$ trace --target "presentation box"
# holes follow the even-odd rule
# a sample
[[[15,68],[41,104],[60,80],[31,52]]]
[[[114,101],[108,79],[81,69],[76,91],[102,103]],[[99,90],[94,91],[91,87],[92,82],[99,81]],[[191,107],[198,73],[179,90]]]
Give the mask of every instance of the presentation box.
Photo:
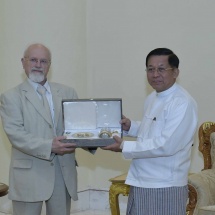
[[[64,134],[67,138],[62,142],[71,143],[75,143],[79,147],[101,147],[109,145],[115,142],[113,136],[118,135],[116,136],[122,137],[122,127],[120,121],[122,118],[122,99],[119,98],[115,99],[68,99],[62,101],[62,105],[64,124]]]

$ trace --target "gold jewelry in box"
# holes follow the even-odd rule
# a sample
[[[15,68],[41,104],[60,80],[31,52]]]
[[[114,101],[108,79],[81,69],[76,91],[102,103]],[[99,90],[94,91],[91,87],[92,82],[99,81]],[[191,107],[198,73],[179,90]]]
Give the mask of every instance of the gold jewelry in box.
[[[77,132],[79,133],[74,133],[72,136],[76,138],[87,138],[92,137],[95,135],[93,133],[87,132]]]
[[[113,135],[112,134],[111,132],[106,130],[102,130],[101,132],[100,130],[99,137],[101,138],[105,138],[103,139],[108,138],[109,138]]]
[[[99,132],[99,137],[105,139],[106,138],[110,138],[111,137],[113,133],[118,133],[118,131],[114,131],[112,132],[108,129],[101,129],[100,134]]]

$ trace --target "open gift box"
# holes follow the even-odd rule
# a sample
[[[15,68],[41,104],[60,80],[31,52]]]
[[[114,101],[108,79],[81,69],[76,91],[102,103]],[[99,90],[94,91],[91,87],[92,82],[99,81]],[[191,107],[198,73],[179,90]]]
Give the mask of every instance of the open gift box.
[[[122,118],[122,99],[68,99],[62,101],[62,105],[64,124],[64,136],[68,137],[62,142],[73,143],[77,144],[77,147],[100,147],[109,145],[115,142],[112,136],[116,135],[122,137],[122,127],[120,121]]]

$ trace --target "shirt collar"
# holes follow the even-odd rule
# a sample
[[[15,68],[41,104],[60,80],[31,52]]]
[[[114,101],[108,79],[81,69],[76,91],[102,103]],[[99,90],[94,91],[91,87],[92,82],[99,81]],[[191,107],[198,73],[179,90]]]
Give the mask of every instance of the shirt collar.
[[[156,93],[158,97],[162,97],[170,94],[174,91],[175,91],[175,90],[178,86],[177,82],[176,84],[175,82],[171,87],[164,91],[157,93]]]

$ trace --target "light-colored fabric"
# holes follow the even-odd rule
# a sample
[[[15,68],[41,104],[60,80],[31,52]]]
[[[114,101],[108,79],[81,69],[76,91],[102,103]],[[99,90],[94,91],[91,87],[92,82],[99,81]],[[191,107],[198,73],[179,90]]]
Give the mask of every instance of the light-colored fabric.
[[[187,186],[179,187],[155,188],[143,188],[135,187],[131,186],[130,189],[127,210],[127,215],[145,215],[143,214],[152,215],[185,215],[186,213],[186,206],[188,194],[188,191]]]
[[[199,210],[199,211],[198,215],[215,215],[215,206],[204,206],[206,207],[201,207]]]
[[[59,161],[57,156],[55,156],[54,161],[56,171],[55,172],[55,178],[54,191],[51,196],[46,202],[46,215],[70,215],[71,199],[66,188],[62,175],[58,173],[61,172]],[[42,210],[43,203],[42,201],[38,202],[28,202],[12,201],[13,203],[13,215],[40,215]]]
[[[58,173],[62,171],[57,156],[55,156],[55,181],[54,190],[50,198],[46,202],[46,214],[49,215],[60,215],[58,214],[65,215],[70,215],[71,201],[71,199],[64,182],[64,180],[62,176],[63,175]]]
[[[196,189],[197,193],[197,203],[194,212],[195,215],[197,215],[199,211],[199,208],[210,205],[215,205],[215,173],[214,169],[207,169],[209,170],[205,170],[199,173],[196,173],[189,175],[188,179],[188,183],[194,187]]]
[[[212,210],[215,206],[212,205],[215,205],[215,171],[214,166],[215,146],[215,132],[214,132],[210,134],[211,149],[212,169],[204,170],[198,173],[194,173],[189,175],[188,180],[189,185],[195,188],[195,189],[197,193],[197,200],[193,215],[202,215],[215,214]]]
[[[210,136],[211,148],[211,159],[212,161],[211,160],[212,164],[212,169],[215,169],[215,132],[212,132]]]
[[[13,207],[13,215],[40,215],[42,210],[42,206],[43,202],[42,201],[38,202],[24,202],[16,201],[12,201]]]
[[[52,94],[53,101],[55,112],[54,116],[55,128],[55,132],[52,123],[43,107],[41,102],[36,92],[27,80],[25,82],[10,90],[2,94],[0,100],[1,101],[0,112],[4,129],[12,145],[9,184],[9,197],[11,200],[32,202],[48,200],[51,196],[54,188],[55,174],[55,166],[53,162],[54,157],[58,156],[59,161],[65,183],[71,197],[75,200],[77,200],[77,175],[75,163],[75,153],[60,156],[51,153],[52,141],[55,136],[61,136],[63,133],[63,120],[62,107],[61,103],[62,99],[76,99],[77,95],[74,89],[55,83],[49,83]]]
[[[143,118],[142,122],[132,122],[128,135],[133,136],[137,136],[137,141],[124,141],[123,148],[123,154],[126,159],[132,159],[131,165],[127,176],[126,183],[127,184],[138,187],[152,188],[156,188],[176,186],[183,186],[187,185],[188,177],[188,173],[190,165],[190,158],[191,148],[196,130],[197,126],[197,105],[193,98],[182,87],[175,83],[172,87],[165,91],[159,93],[153,92],[148,96],[144,104]]]

